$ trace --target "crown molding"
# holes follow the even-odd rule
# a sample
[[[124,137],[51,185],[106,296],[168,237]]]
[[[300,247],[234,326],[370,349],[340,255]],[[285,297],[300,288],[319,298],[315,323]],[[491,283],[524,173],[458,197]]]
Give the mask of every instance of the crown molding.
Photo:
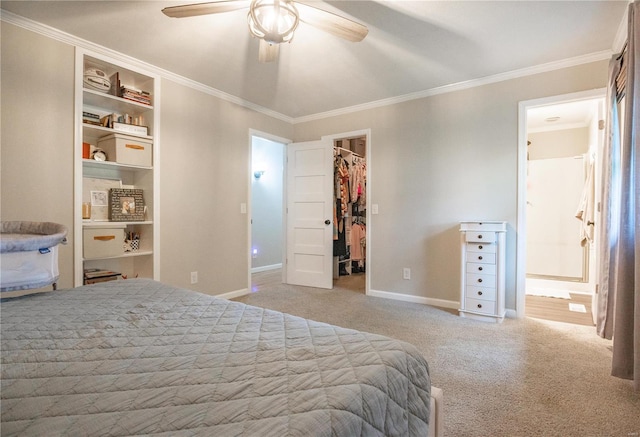
[[[629,6],[625,10],[617,31],[616,35],[613,42],[612,48],[614,53],[620,53],[624,48],[624,46],[628,38],[628,20]],[[629,0],[629,4],[633,3],[633,0]]]
[[[538,65],[537,66],[520,69],[472,80],[455,83],[417,92],[375,101],[302,117],[298,117],[293,119],[294,124],[317,120],[351,113],[405,102],[457,91],[463,90],[518,78],[552,71],[608,59],[613,55],[612,49]]]
[[[481,86],[527,76],[609,59],[613,54],[614,50],[608,50],[538,65],[485,77],[437,87],[417,92],[324,112],[294,118],[253,103],[211,87],[107,48],[43,24],[0,9],[0,20],[43,35],[67,44],[96,52],[135,66],[156,74],[161,77],[204,93],[255,111],[290,124],[296,124],[328,118],[405,102]],[[617,48],[617,39],[625,37],[627,12],[624,14],[613,48]]]
[[[292,124],[293,118],[245,100],[222,91],[187,78],[121,53],[70,34],[10,12],[0,9],[0,20],[64,43],[94,52],[128,64],[157,75],[162,78],[166,79],[221,99],[283,121]]]

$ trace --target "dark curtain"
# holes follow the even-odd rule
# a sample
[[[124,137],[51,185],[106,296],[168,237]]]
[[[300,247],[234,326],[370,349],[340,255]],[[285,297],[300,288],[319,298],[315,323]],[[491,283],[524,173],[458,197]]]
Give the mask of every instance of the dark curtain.
[[[636,1],[629,5],[628,38],[625,52],[612,58],[610,71],[607,128],[608,133],[603,160],[604,169],[601,240],[603,253],[599,281],[599,293],[597,329],[601,336],[613,339],[612,376],[633,380],[635,391],[640,391],[640,234],[638,230],[640,223],[640,165],[638,158],[640,143],[638,136],[640,121],[640,61],[636,53],[640,48],[640,2]],[[618,113],[619,102],[623,102],[622,111]]]

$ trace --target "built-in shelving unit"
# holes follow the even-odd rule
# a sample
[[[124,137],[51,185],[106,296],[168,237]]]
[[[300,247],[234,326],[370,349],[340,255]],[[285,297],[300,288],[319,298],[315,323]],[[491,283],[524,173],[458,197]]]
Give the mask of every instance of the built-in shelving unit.
[[[121,61],[77,48],[76,55],[74,176],[74,286],[83,285],[85,269],[100,269],[118,272],[127,277],[142,277],[159,279],[159,195],[158,157],[159,143],[159,78],[155,75]],[[110,188],[142,189],[144,202],[144,217],[128,221],[109,220],[108,206],[103,205]],[[109,90],[92,90],[84,81],[85,72],[91,68],[99,70],[112,83]],[[106,160],[102,161],[93,158],[94,153],[110,137],[116,134],[113,149],[106,150]],[[92,114],[102,121],[111,115],[113,121],[121,117],[120,124],[114,130],[113,123],[94,124],[86,122],[88,114]],[[132,100],[130,95],[125,98],[121,87],[141,93],[143,102]],[[144,165],[129,156],[138,153],[144,154]],[[90,219],[86,215],[87,209],[91,210]],[[137,237],[137,241],[133,244],[131,239]]]

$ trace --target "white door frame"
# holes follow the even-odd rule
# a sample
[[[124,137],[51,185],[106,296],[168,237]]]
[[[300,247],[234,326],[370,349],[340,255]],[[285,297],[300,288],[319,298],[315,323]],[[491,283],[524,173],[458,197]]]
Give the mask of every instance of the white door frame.
[[[371,209],[372,199],[371,195],[372,191],[372,169],[370,155],[371,157],[371,128],[348,132],[323,136],[320,139],[333,141],[340,139],[366,136],[366,142],[365,156],[366,168],[366,187],[365,192],[367,205],[366,212],[365,257],[366,261],[365,278],[365,294],[369,295],[371,280],[371,240],[372,230]]]
[[[247,200],[247,240],[246,244],[247,266],[247,290],[251,291],[252,285],[252,271],[251,267],[252,261],[252,225],[251,221],[252,213],[252,189],[253,169],[253,160],[252,153],[253,137],[258,137],[283,144],[285,145],[284,152],[282,157],[284,170],[283,178],[286,182],[286,165],[284,165],[286,158],[286,147],[292,140],[254,129],[250,128],[248,134],[248,158],[247,177],[248,184]],[[283,182],[283,203],[282,207],[283,219],[283,238],[284,238],[282,250],[283,250],[282,259],[284,260],[286,256],[286,225],[285,212],[287,199],[286,198],[286,187]],[[282,283],[286,277],[286,263],[283,262],[282,275]]]
[[[516,242],[516,317],[521,318],[525,317],[526,266],[526,214],[527,154],[527,110],[531,108],[574,101],[598,99],[606,97],[606,88],[600,88],[591,90],[518,102],[518,172]],[[596,251],[598,242],[596,239]]]

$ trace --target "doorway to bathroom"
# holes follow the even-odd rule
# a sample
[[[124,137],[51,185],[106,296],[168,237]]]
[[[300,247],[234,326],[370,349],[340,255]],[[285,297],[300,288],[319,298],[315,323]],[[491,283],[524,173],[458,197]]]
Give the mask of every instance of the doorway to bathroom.
[[[520,170],[524,172],[524,191],[525,206],[519,205],[526,224],[524,236],[526,250],[523,254],[525,261],[520,275],[525,274],[517,295],[526,315],[524,316],[579,324],[592,325],[597,267],[596,252],[596,235],[597,195],[599,188],[599,158],[603,141],[602,127],[604,95],[599,92],[581,96],[559,96],[526,105],[526,152],[521,155]]]

